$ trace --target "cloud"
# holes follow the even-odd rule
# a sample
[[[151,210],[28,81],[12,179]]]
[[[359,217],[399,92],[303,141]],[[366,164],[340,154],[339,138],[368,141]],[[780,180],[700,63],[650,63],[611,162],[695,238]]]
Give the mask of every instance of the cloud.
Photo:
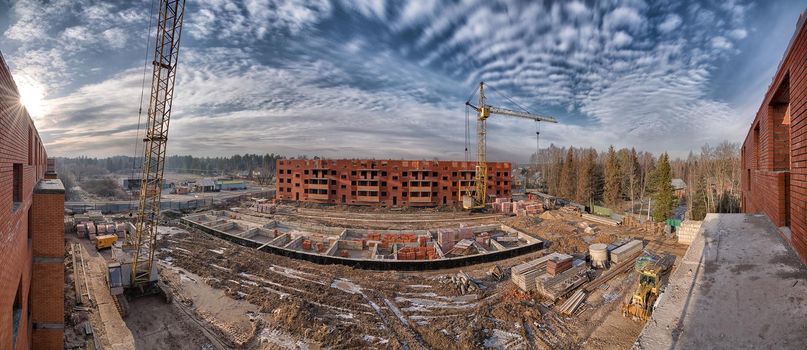
[[[330,15],[332,6],[328,0],[250,0],[244,1],[222,0],[220,1],[206,1],[198,2],[198,7],[191,16],[187,16],[186,23],[187,29],[190,35],[197,39],[204,39],[212,37],[219,39],[237,40],[241,42],[252,42],[266,38],[267,34],[272,33],[276,35],[289,34],[295,34],[306,29]]]
[[[741,29],[735,29],[730,31],[728,34],[730,37],[739,40],[743,39],[747,36],[747,32],[745,29],[739,28]]]
[[[585,4],[579,1],[572,1],[566,4],[566,11],[573,17],[579,17],[587,15],[589,11]]]
[[[370,18],[377,18],[382,20],[386,18],[386,0],[346,0],[342,1],[342,5],[348,8],[350,8],[358,12],[364,16]]]
[[[687,146],[668,135],[684,135],[695,144],[739,136],[745,131],[730,120],[737,112],[728,104],[712,97],[715,67],[723,57],[736,53],[735,42],[747,37],[744,3],[668,6],[636,0],[589,3],[578,1],[564,2],[459,0],[450,3],[431,0],[405,2],[320,0],[219,0],[189,3],[185,30],[190,39],[183,42],[169,149],[172,154],[220,155],[249,152],[267,152],[345,157],[464,158],[464,102],[470,89],[483,79],[490,87],[489,104],[557,116],[562,124],[542,126],[541,143],[605,148],[610,144],[657,151],[687,152]],[[130,5],[58,2],[63,11],[83,19],[60,22],[56,12],[42,16],[35,5],[14,5],[16,22],[5,32],[6,37],[34,37],[34,43],[12,53],[10,62],[54,86],[76,85],[48,98],[54,114],[38,125],[53,154],[130,154],[136,130],[143,47],[131,44],[149,21]],[[534,123],[494,116],[489,122],[489,152],[493,160],[523,160],[535,149]],[[114,67],[95,59],[111,47],[122,56]]]
[[[722,36],[718,36],[713,38],[712,37],[711,43],[712,47],[718,49],[722,49],[727,50],[733,48],[733,44],[726,38]]]
[[[664,21],[659,24],[658,29],[664,33],[668,33],[676,29],[681,25],[682,21],[681,17],[676,14],[668,14]]]
[[[614,37],[612,42],[618,47],[622,47],[628,45],[632,43],[633,39],[631,36],[623,31],[620,31],[616,33],[615,32]]]
[[[622,6],[615,9],[606,15],[603,24],[604,29],[607,31],[611,31],[624,28],[635,31],[639,29],[644,23],[644,19],[635,8]]]

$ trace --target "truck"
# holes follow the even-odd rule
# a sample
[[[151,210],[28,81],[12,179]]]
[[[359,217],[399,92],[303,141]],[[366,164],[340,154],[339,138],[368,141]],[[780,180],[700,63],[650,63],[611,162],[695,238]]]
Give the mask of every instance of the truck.
[[[652,313],[656,302],[663,291],[667,281],[667,276],[673,264],[675,257],[671,255],[664,255],[660,256],[652,255],[644,255],[637,260],[635,264],[635,269],[639,274],[639,279],[637,283],[635,291],[623,305],[623,315],[627,317],[629,316],[644,320],[648,319]]]

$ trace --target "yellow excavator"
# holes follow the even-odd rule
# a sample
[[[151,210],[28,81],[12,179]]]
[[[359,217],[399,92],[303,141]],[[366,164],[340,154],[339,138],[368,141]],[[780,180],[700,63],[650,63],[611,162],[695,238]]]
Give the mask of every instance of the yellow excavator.
[[[652,255],[646,255],[639,258],[636,263],[635,269],[639,274],[639,280],[634,293],[623,305],[623,315],[627,317],[630,316],[643,320],[647,320],[651,315],[656,303],[666,284],[668,273],[673,264],[675,258],[671,255],[656,256]]]

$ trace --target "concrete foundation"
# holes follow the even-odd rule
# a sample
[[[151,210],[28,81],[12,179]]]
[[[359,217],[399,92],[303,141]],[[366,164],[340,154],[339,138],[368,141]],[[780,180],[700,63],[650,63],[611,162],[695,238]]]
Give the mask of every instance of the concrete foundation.
[[[657,308],[641,333],[633,348],[639,349],[807,349],[807,269],[770,220],[764,215],[728,214],[709,214],[680,264],[674,272]]]

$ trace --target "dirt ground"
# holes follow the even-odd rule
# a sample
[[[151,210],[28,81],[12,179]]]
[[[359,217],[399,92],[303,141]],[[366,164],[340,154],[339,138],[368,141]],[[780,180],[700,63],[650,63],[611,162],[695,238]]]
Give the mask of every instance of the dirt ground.
[[[674,238],[663,236],[645,236],[642,230],[619,227],[600,227],[592,224],[588,234],[580,225],[580,217],[555,210],[538,218],[519,218],[496,215],[480,220],[507,224],[550,242],[547,249],[503,261],[441,271],[408,272],[359,270],[340,265],[321,265],[282,257],[244,247],[201,233],[178,228],[164,228],[158,254],[163,280],[173,289],[174,303],[168,306],[159,300],[139,300],[129,306],[132,311],[143,312],[142,317],[130,315],[124,322],[137,348],[213,349],[218,348],[268,349],[367,348],[390,349],[466,349],[486,347],[508,349],[625,349],[631,347],[643,324],[621,316],[620,304],[632,290],[637,277],[634,272],[623,273],[596,289],[574,315],[567,317],[557,313],[552,303],[519,291],[509,280],[509,268],[554,251],[575,254],[585,252],[590,243],[609,242],[623,238],[645,239],[647,250],[668,252],[681,256],[687,247],[675,244]],[[339,222],[339,217],[366,218],[367,222],[351,221],[354,227],[373,227],[381,217],[384,227],[434,228],[431,221],[406,222],[410,217],[414,220],[465,219],[466,213],[432,211],[419,215],[406,212],[377,214],[345,211],[324,211],[320,208],[301,208],[294,212],[299,220],[308,220],[300,216],[328,216],[322,223]],[[462,271],[476,280],[480,287],[464,294],[458,284],[451,280]],[[495,265],[500,266],[506,275],[500,281],[487,272]],[[295,215],[281,213],[285,220]]]

